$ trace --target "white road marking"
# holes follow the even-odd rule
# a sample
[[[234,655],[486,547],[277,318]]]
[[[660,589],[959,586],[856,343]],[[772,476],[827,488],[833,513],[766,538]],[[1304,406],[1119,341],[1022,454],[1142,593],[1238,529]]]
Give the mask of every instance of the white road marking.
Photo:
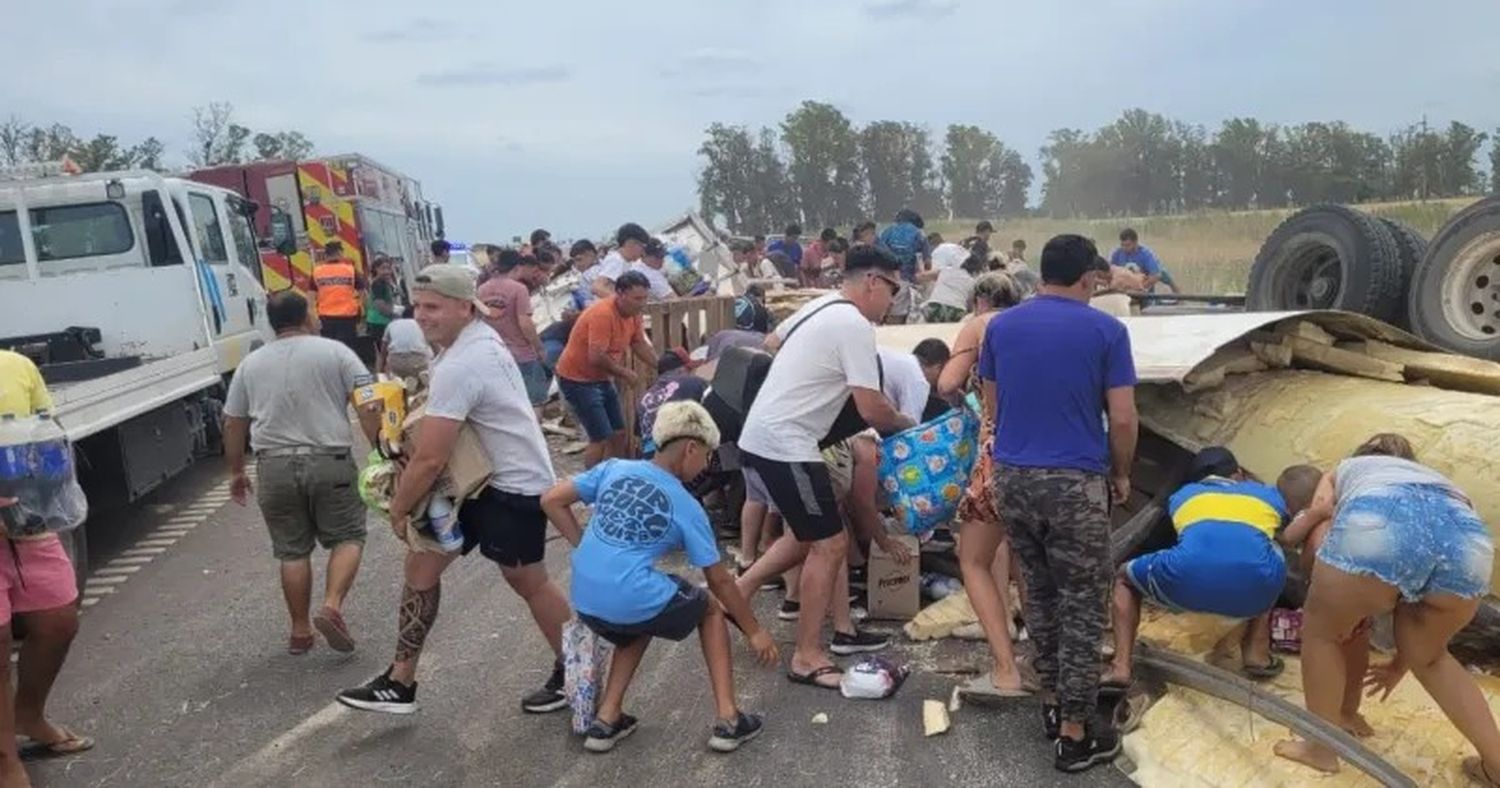
[[[191,532],[191,528],[177,528],[173,529],[163,528],[153,532],[152,537],[164,537],[180,538],[187,535]]]
[[[165,521],[165,525],[184,524],[194,524],[201,523],[205,518],[198,516],[190,516],[188,517],[180,517]]]
[[[154,556],[165,552],[165,547],[134,547],[122,551],[121,555],[126,557],[141,556]]]
[[[156,547],[164,547],[172,545],[178,540],[175,538],[154,538],[140,541],[137,544],[141,546]]]
[[[100,601],[98,597],[86,597],[81,601],[82,606],[86,608],[92,606]]]
[[[92,573],[93,577],[120,575],[130,575],[140,570],[141,566],[106,566],[96,570]]]
[[[102,586],[94,585],[92,586],[86,586],[82,593],[83,597],[98,597],[112,594],[116,589],[112,586]]]
[[[115,558],[108,562],[108,566],[123,566],[147,564],[154,560],[154,556],[148,555],[142,555],[138,556],[132,556]]]
[[[89,577],[86,581],[86,589],[95,586],[107,586],[122,583],[129,579],[127,575],[117,575],[101,576],[95,575]]]
[[[245,785],[259,782],[275,768],[286,764],[288,752],[313,733],[333,724],[352,711],[338,702],[334,701],[277,737],[260,749],[238,763],[212,784],[231,786]]]

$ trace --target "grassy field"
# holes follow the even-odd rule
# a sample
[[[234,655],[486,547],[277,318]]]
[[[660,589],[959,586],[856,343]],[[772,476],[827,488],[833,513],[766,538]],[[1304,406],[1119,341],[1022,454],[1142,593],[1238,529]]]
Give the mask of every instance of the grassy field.
[[[1059,220],[1039,218],[999,221],[993,242],[997,248],[1007,250],[1013,238],[1022,238],[1028,245],[1027,259],[1035,264],[1045,240],[1059,233],[1075,232],[1095,239],[1105,257],[1114,249],[1119,231],[1127,226],[1137,229],[1142,242],[1154,249],[1185,293],[1222,294],[1243,292],[1248,273],[1261,244],[1291,210],[1268,210],[1264,211],[1220,212],[1128,218]],[[1447,219],[1473,201],[1469,198],[1420,202],[1371,204],[1358,207],[1376,215],[1404,222],[1429,239]],[[942,233],[947,240],[960,240],[973,232],[974,220],[928,222],[929,229]]]

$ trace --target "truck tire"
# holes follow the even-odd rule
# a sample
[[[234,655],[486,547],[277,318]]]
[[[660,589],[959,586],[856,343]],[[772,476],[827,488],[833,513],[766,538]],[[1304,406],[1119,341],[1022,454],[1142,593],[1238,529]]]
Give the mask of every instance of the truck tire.
[[[1401,317],[1403,302],[1401,258],[1396,241],[1384,224],[1361,212],[1341,205],[1318,205],[1301,210],[1282,222],[1264,242],[1251,270],[1247,290],[1247,308],[1253,311],[1281,311],[1319,309],[1335,309],[1361,313],[1389,322]]]
[[[1413,277],[1408,304],[1408,314],[1412,330],[1423,339],[1454,352],[1491,360],[1500,360],[1500,196],[1492,196],[1478,202],[1457,214],[1433,237]]]
[[[1396,244],[1400,257],[1402,272],[1401,292],[1403,296],[1403,303],[1410,290],[1412,279],[1418,266],[1426,251],[1428,244],[1427,239],[1407,224],[1383,217],[1377,217],[1391,234]],[[1410,329],[1408,310],[1403,307],[1394,324],[1405,329]]]

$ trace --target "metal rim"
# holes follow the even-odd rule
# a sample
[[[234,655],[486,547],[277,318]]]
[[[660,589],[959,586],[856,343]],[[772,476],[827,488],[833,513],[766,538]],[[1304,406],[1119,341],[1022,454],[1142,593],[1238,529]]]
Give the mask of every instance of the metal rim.
[[[1270,294],[1276,307],[1287,309],[1331,309],[1337,306],[1343,283],[1343,266],[1336,243],[1332,237],[1319,233],[1299,234],[1288,240],[1286,245],[1294,250],[1272,275]]]
[[[1440,289],[1443,318],[1453,331],[1468,339],[1476,341],[1500,341],[1500,232],[1490,232],[1477,237],[1460,249],[1443,272]]]

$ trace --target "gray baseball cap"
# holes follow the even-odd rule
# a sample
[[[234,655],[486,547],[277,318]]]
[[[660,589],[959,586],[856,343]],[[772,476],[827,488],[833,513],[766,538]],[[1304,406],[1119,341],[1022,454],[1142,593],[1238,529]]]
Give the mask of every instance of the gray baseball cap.
[[[477,298],[477,289],[475,276],[466,267],[449,264],[435,264],[422,269],[415,278],[412,287],[412,291],[429,291],[449,298],[471,301],[482,316],[491,316],[491,310]]]

